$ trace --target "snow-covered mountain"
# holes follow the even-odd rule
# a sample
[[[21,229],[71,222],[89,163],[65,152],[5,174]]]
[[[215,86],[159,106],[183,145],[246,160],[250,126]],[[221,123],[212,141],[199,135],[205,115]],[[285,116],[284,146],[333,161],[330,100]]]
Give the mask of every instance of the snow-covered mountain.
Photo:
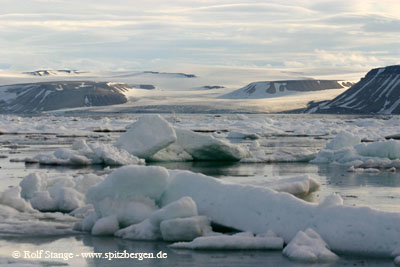
[[[323,113],[346,114],[400,114],[400,65],[396,65],[386,67],[373,69],[366,74],[359,82],[343,93],[332,100],[313,104],[305,111],[311,113]]]
[[[139,89],[151,90],[155,89],[164,90],[192,90],[209,83],[196,76],[197,75],[178,72],[139,71],[99,71],[63,70],[43,70],[24,72],[0,71],[0,85],[8,85],[12,84],[45,82],[56,81],[104,81],[124,83],[132,87]]]
[[[286,80],[282,81],[265,81],[255,82],[251,83],[244,87],[227,94],[221,96],[220,98],[231,99],[256,99],[286,96],[299,93],[306,92],[323,90],[334,89],[342,89],[350,87],[353,83],[345,81],[331,80]]]
[[[127,102],[126,94],[133,89],[125,84],[120,83],[106,82],[78,81],[61,81],[57,82],[45,82],[0,86],[0,112],[7,113],[27,113],[54,110],[58,109],[91,106],[98,106],[120,104]]]
[[[59,112],[178,112],[184,113],[205,112],[217,113],[236,112],[280,112],[297,109],[305,109],[310,101],[319,101],[330,100],[337,96],[347,89],[348,83],[342,81],[318,80],[303,80],[307,78],[280,70],[271,71],[253,72],[249,70],[218,70],[209,69],[197,75],[180,72],[134,71],[108,71],[42,70],[25,73],[10,71],[0,71],[0,102],[0,112],[5,113],[37,112],[63,109]],[[266,76],[277,82],[261,82],[253,83],[246,87],[245,97],[240,96],[235,99],[220,96],[226,95],[245,83],[259,80]],[[259,97],[255,92],[263,88],[263,96],[268,89],[268,96]],[[116,84],[122,84],[127,90],[116,90]],[[251,102],[247,98],[255,98]],[[57,90],[61,84],[62,90]],[[320,92],[324,89],[332,89]],[[249,93],[254,96],[248,97]]]
[[[24,74],[35,76],[64,76],[81,75],[86,73],[81,71],[75,70],[38,70],[36,71],[28,72],[24,72]]]

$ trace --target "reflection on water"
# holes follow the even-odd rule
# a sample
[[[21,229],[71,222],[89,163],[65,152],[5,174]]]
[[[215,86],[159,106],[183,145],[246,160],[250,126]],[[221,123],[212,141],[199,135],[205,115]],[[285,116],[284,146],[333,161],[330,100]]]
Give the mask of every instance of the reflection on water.
[[[319,170],[316,165],[305,163],[278,163],[270,164],[260,163],[216,162],[206,162],[165,162],[149,163],[152,165],[162,166],[169,169],[189,170],[195,172],[201,173],[212,176],[217,177],[231,176],[236,177],[262,177],[291,176],[308,173],[315,173]]]

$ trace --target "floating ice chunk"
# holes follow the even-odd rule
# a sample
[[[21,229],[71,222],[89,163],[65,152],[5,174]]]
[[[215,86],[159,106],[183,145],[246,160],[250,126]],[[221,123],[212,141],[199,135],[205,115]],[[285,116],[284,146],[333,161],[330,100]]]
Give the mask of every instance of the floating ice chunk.
[[[381,171],[380,169],[372,168],[356,168],[353,166],[351,166],[348,170],[348,172],[366,173],[380,173]]]
[[[84,193],[89,187],[100,182],[104,178],[94,175],[86,175],[75,177],[64,176],[62,177],[49,177],[43,173],[34,173],[25,177],[20,183],[21,191],[20,196],[31,204],[33,208],[42,211],[58,211],[69,212],[81,207],[85,206]]]
[[[309,228],[304,232],[300,230],[297,234],[283,250],[283,254],[293,260],[311,262],[317,262],[334,261],[338,259],[337,255],[330,251],[328,246],[320,236],[320,235],[313,230]]]
[[[92,162],[87,158],[81,155],[80,155],[69,153],[71,157],[67,159],[63,158],[59,158],[53,154],[39,154],[37,155],[33,158],[27,158],[26,157],[25,162],[34,162],[39,163],[45,165],[75,165],[77,166],[82,165],[82,166],[86,165],[90,165]],[[68,150],[66,149],[58,149],[64,151],[58,151],[57,155],[58,154],[64,153],[64,155],[66,155],[65,150]]]
[[[192,156],[194,160],[198,160],[237,161],[248,156],[249,154],[248,150],[238,145],[232,144],[225,140],[220,140],[215,138],[211,136],[200,134],[187,130],[179,128],[176,128],[177,144],[181,146],[184,150]]]
[[[89,145],[91,149],[94,154],[91,162],[99,162],[102,164],[110,166],[116,166],[134,164],[140,164],[144,162],[127,152],[126,150],[120,149],[112,145],[103,144],[99,143],[91,143]]]
[[[327,196],[319,203],[319,207],[324,208],[336,206],[340,206],[343,205],[343,201],[342,197],[338,194],[331,194]]]
[[[188,153],[180,146],[174,143],[159,151],[151,157],[150,158],[149,160],[154,161],[193,161],[193,157]]]
[[[366,144],[364,143],[355,146],[355,148],[358,154],[362,156],[371,157],[387,158],[392,160],[396,159],[400,159],[400,142],[395,140],[388,140],[386,141],[374,142]]]
[[[196,205],[192,199],[188,197],[183,197],[176,201],[170,203],[164,207],[154,212],[149,218],[145,220],[140,223],[132,225],[126,228],[122,229],[114,234],[125,239],[144,240],[156,240],[161,238],[160,224],[163,221],[172,219],[190,217],[198,215]]]
[[[87,144],[84,140],[79,140],[74,143],[71,149],[67,148],[61,148],[57,150],[52,154],[39,154],[32,158],[25,159],[26,162],[36,162],[47,165],[82,165],[101,164],[115,166],[133,164],[141,164],[143,161],[124,150],[108,144],[96,143],[91,143]]]
[[[190,241],[197,237],[201,236],[211,231],[210,223],[208,218],[204,216],[197,216],[193,217],[181,218],[165,220],[161,222],[160,227],[161,232],[163,240],[168,241]]]
[[[278,177],[273,179],[274,180],[268,179],[269,180],[262,179],[258,179],[250,180],[244,179],[230,178],[224,179],[226,180],[241,184],[260,186],[268,188],[275,190],[279,192],[285,192],[289,193],[298,197],[303,197],[318,190],[319,190],[320,184],[318,181],[308,175],[304,175],[300,176],[286,178],[282,178]]]
[[[95,213],[97,212],[91,212],[86,216],[82,222],[81,229],[83,231],[87,232],[91,232],[92,229],[94,225],[99,218],[99,216]]]
[[[149,198],[154,200],[158,200],[164,192],[166,185],[167,187],[168,172],[165,168],[154,166],[147,167],[145,166],[124,166],[110,173],[104,181],[90,188],[86,195],[88,202],[93,204],[97,211],[97,203],[104,199],[108,198],[118,200],[135,200],[143,198]]]
[[[302,175],[304,176],[293,177],[280,179],[272,182],[258,181],[257,180],[250,182],[250,184],[260,186],[264,186],[279,192],[286,192],[294,195],[300,197],[305,196],[320,189],[320,183],[308,175]]]
[[[351,147],[356,145],[360,143],[362,139],[358,136],[357,136],[345,131],[341,131],[331,141],[327,143],[326,148],[327,149],[333,150],[337,150],[346,147]]]
[[[117,231],[119,230],[119,226],[118,219],[114,216],[107,216],[109,217],[104,217],[98,220],[97,220],[92,229],[91,232],[92,235],[112,235]]]
[[[354,166],[354,169],[363,168],[387,169],[400,167],[400,142],[395,140],[389,140],[387,141],[381,141],[369,143],[363,143],[352,146],[349,146],[337,149],[329,149],[328,146],[320,151],[315,159],[310,162],[315,163],[334,163]]]
[[[137,224],[134,224],[126,228],[120,230],[114,233],[115,236],[120,237],[124,239],[141,240],[156,240],[161,239],[161,234],[158,227],[155,225],[151,223],[149,219],[147,219]]]
[[[46,189],[47,189],[47,175],[36,173],[32,173],[27,176],[20,182],[21,192],[21,196],[25,199],[29,199],[33,197],[35,193],[35,192],[42,191]]]
[[[70,215],[75,217],[78,218],[84,218],[88,215],[94,210],[93,205],[89,204],[82,207],[80,207],[76,209],[69,213]]]
[[[58,204],[58,210],[68,212],[72,211],[76,209],[85,205],[84,199],[84,195],[79,192],[73,188],[69,187],[64,187],[60,188],[57,188],[52,195],[51,190],[54,188],[50,188],[50,193],[53,197],[53,198],[57,200]]]
[[[112,214],[116,213],[116,215],[120,223],[123,227],[140,222],[147,218],[158,208],[154,200],[147,198],[139,199],[133,201],[127,200],[113,201],[111,208],[107,206],[101,206],[99,211],[103,216],[109,213]]]
[[[33,208],[42,211],[57,211],[58,209],[58,201],[50,196],[50,193],[47,191],[37,191],[30,200],[30,202]]]
[[[400,232],[398,226],[400,222],[400,213],[386,212],[364,207],[357,207],[341,205],[342,201],[339,196],[328,199],[320,205],[306,202],[286,193],[279,193],[270,189],[256,186],[236,184],[206,176],[185,171],[170,171],[171,181],[162,197],[161,204],[165,205],[185,196],[191,197],[197,205],[199,214],[208,217],[212,222],[243,231],[248,231],[258,234],[271,230],[284,239],[287,243],[292,240],[297,233],[312,226],[321,236],[333,251],[344,251],[350,253],[358,253],[388,256],[398,245],[400,238]]]
[[[130,126],[126,133],[122,134],[116,143],[117,146],[138,157],[146,159],[158,152],[160,150],[175,142],[177,138],[174,130],[168,122],[159,115],[143,115],[135,122]]]
[[[4,192],[0,193],[0,204],[2,204],[13,208],[19,211],[23,212],[25,211],[32,212],[33,210],[29,202],[28,202],[21,198],[20,194],[22,189],[18,186],[17,186],[6,189]]]
[[[279,250],[283,248],[284,242],[282,238],[270,236],[266,236],[262,237],[258,236],[250,236],[246,235],[228,235],[206,236],[199,237],[190,242],[180,242],[170,245],[171,248],[182,249],[192,249],[215,250],[231,250],[235,249],[246,250],[256,249],[271,250],[275,249]]]
[[[324,149],[320,150],[316,157],[310,162],[313,163],[333,163],[344,164],[348,165],[359,166],[363,163],[363,159],[357,153],[353,147],[346,147],[336,150],[332,150]]]
[[[195,202],[189,197],[183,197],[178,200],[170,203],[162,208],[156,211],[151,215],[150,220],[153,224],[158,225],[164,220],[167,220],[175,218],[182,218],[195,216],[198,214],[197,211],[197,207]]]
[[[152,215],[157,208],[156,202],[158,202],[167,185],[167,180],[169,175],[166,169],[154,166],[149,167],[141,166],[126,166],[118,169],[109,174],[107,178],[102,182],[92,187],[87,191],[86,196],[87,202],[93,204],[96,212],[99,217],[105,217],[115,215],[122,226],[126,226],[139,223]]]

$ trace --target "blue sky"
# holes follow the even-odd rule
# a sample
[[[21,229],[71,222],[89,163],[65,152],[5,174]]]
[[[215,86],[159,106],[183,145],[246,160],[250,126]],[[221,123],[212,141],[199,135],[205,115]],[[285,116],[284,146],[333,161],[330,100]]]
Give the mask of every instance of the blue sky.
[[[19,70],[32,70],[42,68],[58,69],[65,68],[88,70],[184,70],[189,66],[213,67],[217,66],[259,68],[275,68],[291,70],[313,68],[330,71],[367,70],[374,67],[400,63],[400,1],[396,0],[337,0],[333,1],[321,0],[266,1],[212,0],[129,1],[115,0],[111,1],[99,0],[0,0],[0,69]]]

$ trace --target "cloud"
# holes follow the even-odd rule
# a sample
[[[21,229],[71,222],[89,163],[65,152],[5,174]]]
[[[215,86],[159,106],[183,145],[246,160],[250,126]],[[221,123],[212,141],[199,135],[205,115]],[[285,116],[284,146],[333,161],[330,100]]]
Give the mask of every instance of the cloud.
[[[398,49],[400,42],[396,35],[400,28],[400,2],[393,0],[380,1],[366,0],[273,0],[269,1],[253,0],[172,0],[168,1],[154,0],[123,1],[87,0],[54,1],[36,0],[17,1],[12,0],[0,0],[2,4],[0,15],[0,50],[1,60],[0,68],[28,70],[40,66],[69,67],[77,69],[106,68],[166,69],[172,66],[196,64],[213,66],[217,65],[286,68],[338,68],[347,69],[353,66],[365,68],[399,63]]]

